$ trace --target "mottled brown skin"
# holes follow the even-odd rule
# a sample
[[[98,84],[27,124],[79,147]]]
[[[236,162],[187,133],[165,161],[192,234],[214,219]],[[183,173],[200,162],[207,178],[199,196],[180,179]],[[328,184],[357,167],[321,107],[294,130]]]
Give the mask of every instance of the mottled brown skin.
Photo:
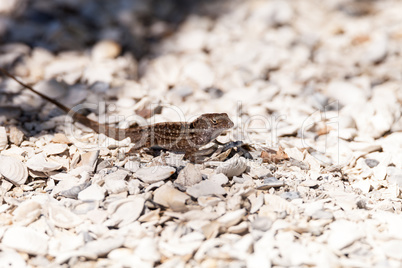
[[[216,138],[224,131],[234,126],[233,123],[225,113],[211,113],[202,115],[190,123],[180,122],[174,122],[158,123],[153,125],[135,128],[126,129],[125,134],[126,137],[130,137],[136,148],[151,147],[159,147],[170,151],[179,152],[185,152],[188,157],[202,146],[207,144]]]
[[[0,71],[24,87],[30,90],[58,107],[65,112],[71,115],[74,120],[90,128],[96,132],[105,134],[107,136],[117,140],[121,140],[130,136],[131,142],[135,143],[135,149],[158,147],[171,151],[178,152],[184,152],[188,158],[202,146],[207,144],[216,138],[224,131],[233,127],[233,123],[226,113],[215,113],[203,114],[193,121],[189,123],[183,122],[170,122],[158,123],[151,125],[125,129],[120,129],[96,122],[77,112],[71,113],[70,109],[58,102],[37,91],[19,80],[5,70],[0,67]]]

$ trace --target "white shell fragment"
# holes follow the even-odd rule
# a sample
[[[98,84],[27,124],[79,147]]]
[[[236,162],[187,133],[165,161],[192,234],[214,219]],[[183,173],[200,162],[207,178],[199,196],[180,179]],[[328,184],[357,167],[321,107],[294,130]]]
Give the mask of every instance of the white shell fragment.
[[[183,186],[191,186],[197,183],[199,183],[202,179],[202,175],[199,169],[194,166],[193,164],[189,163],[188,163],[185,168],[181,170],[179,174],[177,179],[174,182]]]
[[[139,243],[135,250],[135,255],[139,256],[140,258],[141,259],[145,261],[149,261],[153,263],[159,261],[161,257],[161,255],[158,249],[158,246],[155,240],[150,237],[144,237]]]
[[[66,208],[63,207],[58,205],[53,204],[49,204],[49,218],[55,226],[63,228],[72,228],[82,223],[82,222],[81,218]]]
[[[44,146],[43,151],[46,155],[55,155],[60,154],[67,150],[68,146],[67,144],[55,143],[51,143]]]
[[[143,210],[145,201],[142,197],[135,197],[128,200],[121,200],[113,202],[108,208],[108,212],[110,216],[110,218],[105,224],[112,226],[117,226],[121,227],[131,223],[139,218]]]
[[[127,191],[128,189],[128,185],[125,179],[129,173],[123,170],[119,170],[117,171],[112,173],[105,176],[104,179],[105,182],[104,187],[109,193],[116,194]]]
[[[228,177],[238,176],[242,174],[245,171],[247,167],[247,163],[245,158],[243,157],[238,157],[237,155],[231,159],[227,161],[222,163],[221,165],[217,167],[216,172],[217,173],[222,173],[226,175]]]
[[[140,167],[140,163],[137,161],[132,161],[130,160],[125,163],[124,168],[133,172],[139,171],[138,170]]]
[[[140,179],[142,181],[148,183],[153,183],[161,181],[166,179],[176,172],[176,169],[172,167],[168,166],[153,166],[149,167],[145,167],[141,168],[137,171],[134,174],[135,177]]]
[[[218,219],[217,220],[219,223],[226,227],[229,227],[234,225],[238,223],[246,213],[245,209],[240,209],[238,210],[229,212],[224,215]]]
[[[89,242],[77,252],[76,256],[80,256],[81,254],[85,256],[92,256],[96,258],[98,256],[103,256],[110,252],[113,249],[121,247],[124,243],[125,237],[121,236],[116,236],[118,237],[113,237],[101,239],[96,240]]]
[[[211,174],[208,180],[212,182],[216,183],[220,185],[224,185],[224,184],[228,183],[229,180],[227,176],[221,173],[217,173],[219,174]]]
[[[4,234],[2,241],[2,243],[4,246],[12,248],[19,251],[34,255],[44,255],[47,253],[48,245],[48,236],[44,234],[27,227],[9,227]]]
[[[187,188],[187,193],[192,196],[196,198],[201,197],[199,196],[215,195],[219,195],[226,194],[226,192],[224,188],[218,183],[210,180],[206,180]]]
[[[0,65],[22,82],[71,109],[69,113],[5,75],[0,75],[0,267],[138,267],[142,268],[233,267],[402,267],[402,1],[347,0],[337,1],[284,0],[218,1],[186,1],[186,8],[179,8],[170,1],[54,1],[0,0],[0,36],[5,37],[0,44]],[[118,128],[127,136],[119,141],[104,135],[102,123],[109,131]],[[232,128],[221,127],[222,117],[210,115],[226,113],[233,123]],[[175,139],[180,127],[178,122],[187,122],[182,137]],[[77,120],[78,113],[93,121]],[[146,146],[135,137],[143,135]],[[93,18],[93,25],[87,25],[89,17]],[[146,127],[154,125],[160,132]]]
[[[53,161],[49,161],[45,158],[44,154],[40,153],[35,155],[28,159],[27,163],[26,164],[29,169],[36,171],[43,172],[47,172],[57,170],[63,167],[62,166],[62,165],[58,163]]]
[[[88,167],[91,169],[95,169],[96,164],[98,160],[99,154],[99,150],[92,150],[94,151],[87,152],[82,154],[81,157],[80,166],[83,166]]]
[[[16,127],[15,126],[11,126],[10,129],[9,138],[10,142],[18,146],[21,144],[24,138],[24,133]]]
[[[331,248],[339,250],[345,247],[349,246],[362,236],[362,233],[357,224],[353,222],[351,222],[344,220],[340,220],[335,222],[330,225],[331,230],[332,230],[329,237],[328,238],[328,243]]]
[[[78,199],[84,201],[100,201],[104,199],[106,190],[101,187],[97,184],[96,183],[91,185],[90,186],[83,190],[78,193]]]
[[[4,150],[8,145],[8,139],[5,127],[0,127],[0,151]]]
[[[186,209],[185,203],[187,199],[191,198],[186,194],[166,184],[154,191],[154,202],[155,202],[166,207],[169,207],[175,211],[181,211]]]
[[[271,188],[279,187],[284,186],[285,183],[284,182],[279,180],[274,177],[268,177],[264,178],[262,185],[261,185],[256,188],[259,190],[267,190]]]
[[[267,205],[271,210],[279,212],[284,212],[284,211],[289,214],[293,214],[297,213],[298,210],[296,206],[291,203],[283,198],[282,197],[270,194],[266,194],[265,193],[264,198],[265,205]]]
[[[6,178],[9,181],[15,185],[23,185],[26,181],[28,177],[28,172],[26,167],[24,163],[17,159],[13,157],[7,156],[1,156],[0,154],[0,174]]]
[[[0,251],[0,267],[26,267],[26,263],[24,259],[17,251],[9,249],[3,249],[1,253]]]
[[[42,212],[42,208],[41,204],[36,201],[32,200],[29,200],[25,201],[16,208],[13,213],[13,220],[16,224],[20,225],[25,226],[29,224],[38,219],[38,218]]]

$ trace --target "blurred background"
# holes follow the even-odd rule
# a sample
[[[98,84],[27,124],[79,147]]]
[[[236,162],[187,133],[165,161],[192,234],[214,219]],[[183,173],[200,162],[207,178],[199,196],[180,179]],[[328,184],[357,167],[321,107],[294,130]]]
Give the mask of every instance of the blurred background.
[[[175,111],[149,108],[152,102],[155,106],[166,104],[178,106],[186,116],[211,111],[229,113],[240,125],[254,116],[285,116],[278,126],[278,136],[299,136],[304,120],[316,111],[337,112],[327,116],[339,118],[340,137],[346,140],[371,140],[402,129],[400,106],[402,95],[400,88],[401,76],[402,19],[399,13],[402,8],[401,1],[350,0],[250,1],[120,0],[116,1],[70,0],[45,1],[11,0],[0,2],[0,65],[12,68],[14,73],[30,83],[44,83],[41,90],[71,106],[83,101],[94,102],[105,100],[116,105],[109,112],[128,116],[134,112],[148,118],[155,110],[162,114],[156,120],[177,119]],[[21,105],[28,109],[42,107],[43,100],[24,92],[28,96],[10,99],[3,96],[0,101]],[[325,122],[320,113],[312,126],[314,136],[327,131],[316,120]],[[20,92],[13,87],[3,87],[2,92],[7,94]],[[267,123],[256,120],[251,125],[264,128]],[[55,79],[59,89],[44,82]],[[41,118],[49,118],[48,113]]]

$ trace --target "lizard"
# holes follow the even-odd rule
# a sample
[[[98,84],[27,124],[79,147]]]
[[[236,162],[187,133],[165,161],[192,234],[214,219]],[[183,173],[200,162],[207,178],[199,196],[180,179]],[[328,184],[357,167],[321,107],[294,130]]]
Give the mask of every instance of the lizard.
[[[158,147],[166,150],[181,153],[185,152],[185,158],[192,158],[194,153],[201,147],[212,141],[226,130],[231,128],[235,125],[226,113],[209,113],[203,114],[191,122],[163,122],[145,126],[133,127],[122,129],[110,126],[106,124],[102,124],[90,119],[81,113],[75,112],[71,113],[69,108],[57,101],[39,92],[32,87],[24,83],[4,69],[0,68],[2,73],[12,79],[25,88],[33,92],[54,105],[71,116],[74,121],[78,122],[100,134],[102,133],[109,137],[119,141],[129,137],[134,146],[135,150],[146,148]]]

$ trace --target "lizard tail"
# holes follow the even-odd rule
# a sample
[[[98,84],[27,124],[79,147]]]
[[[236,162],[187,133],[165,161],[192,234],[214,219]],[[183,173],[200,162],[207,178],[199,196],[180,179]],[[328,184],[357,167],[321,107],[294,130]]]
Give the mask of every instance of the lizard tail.
[[[21,81],[4,69],[0,67],[0,70],[3,74],[12,79],[25,88],[30,90],[44,99],[55,105],[62,110],[67,114],[71,116],[73,120],[82,124],[90,128],[96,132],[104,134],[109,137],[117,140],[121,140],[125,138],[125,131],[126,130],[108,126],[104,124],[99,124],[99,123],[88,118],[82,114],[77,112],[72,113],[70,109],[64,105],[35,90],[35,89]]]
[[[37,91],[30,86],[24,83],[18,79],[14,76],[9,73],[9,72],[2,68],[0,68],[0,71],[5,75],[12,79],[25,88],[26,88],[38,95],[44,99],[52,103],[56,103],[54,102],[56,101],[43,94]],[[61,104],[55,104],[66,113],[69,113],[70,109],[65,106]]]

